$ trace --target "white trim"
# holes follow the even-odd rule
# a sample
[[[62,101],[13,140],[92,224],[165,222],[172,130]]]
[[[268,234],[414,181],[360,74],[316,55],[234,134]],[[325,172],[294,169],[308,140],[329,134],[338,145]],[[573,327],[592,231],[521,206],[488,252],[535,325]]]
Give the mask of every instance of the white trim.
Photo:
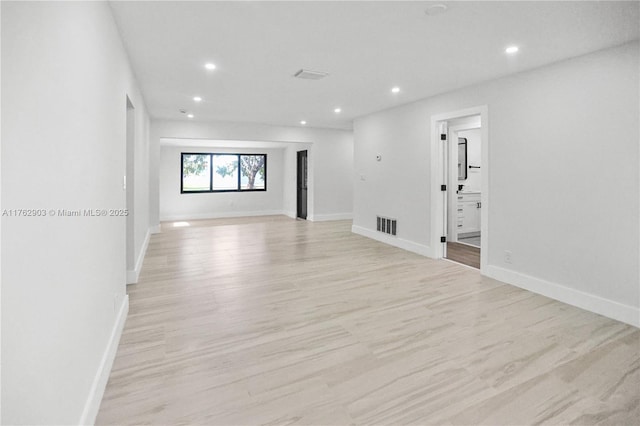
[[[353,225],[352,228],[352,232],[359,235],[390,245],[418,254],[429,257],[434,257],[430,247],[411,241],[391,236],[359,226]]]
[[[152,234],[157,234],[161,233],[161,228],[160,224],[156,224],[158,225],[154,225],[149,228],[149,232]]]
[[[127,271],[127,284],[134,284],[138,282],[144,259],[148,246],[150,238],[151,232],[151,228],[147,230],[146,235],[136,262],[135,269]]]
[[[446,258],[439,259],[456,265],[459,266],[466,267],[464,268],[470,269],[479,273],[479,269],[450,259]]]
[[[294,210],[290,211],[287,211],[283,212],[283,214],[291,218],[295,219],[297,216],[297,212]]]
[[[627,305],[607,299],[562,285],[499,267],[491,265],[485,269],[485,275],[498,280],[553,299],[558,301],[626,323],[636,327],[640,328],[640,308]]]
[[[81,416],[78,424],[83,425],[94,425],[96,419],[116,354],[129,309],[129,296],[125,295],[112,330],[111,335],[95,376],[91,387]]]
[[[476,115],[481,115],[482,142],[481,147],[481,161],[483,169],[481,181],[481,201],[482,205],[481,226],[481,248],[480,271],[484,276],[488,266],[489,228],[489,131],[488,105],[474,107],[430,116],[431,138],[430,142],[431,156],[431,194],[430,198],[431,210],[431,244],[434,258],[443,258],[444,245],[440,241],[440,233],[444,228],[443,218],[444,202],[440,189],[442,172],[442,146],[440,142],[438,123],[444,121]]]
[[[165,216],[160,218],[160,222],[175,221],[198,220],[224,218],[245,217],[262,216],[283,215],[287,214],[282,210],[270,210],[268,211],[256,211],[234,212],[214,213],[192,214],[173,215]]]
[[[353,215],[350,211],[349,213],[342,213],[324,214],[314,215],[312,221],[318,222],[323,221],[328,221],[347,220],[351,220],[353,219]]]

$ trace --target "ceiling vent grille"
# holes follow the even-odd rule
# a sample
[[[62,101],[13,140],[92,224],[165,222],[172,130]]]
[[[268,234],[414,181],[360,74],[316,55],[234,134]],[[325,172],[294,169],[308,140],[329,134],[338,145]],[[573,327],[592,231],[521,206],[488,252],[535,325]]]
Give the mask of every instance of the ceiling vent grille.
[[[329,75],[328,73],[324,72],[309,70],[301,69],[295,73],[294,77],[303,79],[318,80],[323,78]]]

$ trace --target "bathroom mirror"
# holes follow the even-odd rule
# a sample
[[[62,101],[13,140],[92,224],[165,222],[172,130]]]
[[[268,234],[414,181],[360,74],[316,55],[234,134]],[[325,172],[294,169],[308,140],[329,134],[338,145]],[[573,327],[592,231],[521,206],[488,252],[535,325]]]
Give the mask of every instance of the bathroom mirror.
[[[467,138],[458,138],[458,180],[467,180]]]

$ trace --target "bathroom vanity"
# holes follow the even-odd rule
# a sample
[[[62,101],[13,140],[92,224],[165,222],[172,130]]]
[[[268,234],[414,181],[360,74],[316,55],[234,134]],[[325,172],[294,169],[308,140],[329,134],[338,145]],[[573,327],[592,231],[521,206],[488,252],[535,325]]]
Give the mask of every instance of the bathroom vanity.
[[[458,238],[471,237],[480,235],[481,212],[481,192],[476,192],[458,191],[457,196],[457,220],[456,225]]]

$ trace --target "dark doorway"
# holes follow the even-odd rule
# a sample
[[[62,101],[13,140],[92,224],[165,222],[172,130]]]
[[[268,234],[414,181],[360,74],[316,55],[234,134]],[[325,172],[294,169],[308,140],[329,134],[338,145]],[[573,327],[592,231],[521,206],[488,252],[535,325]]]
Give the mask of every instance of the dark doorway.
[[[307,219],[307,169],[308,171],[307,150],[297,152],[297,217],[303,219]]]

